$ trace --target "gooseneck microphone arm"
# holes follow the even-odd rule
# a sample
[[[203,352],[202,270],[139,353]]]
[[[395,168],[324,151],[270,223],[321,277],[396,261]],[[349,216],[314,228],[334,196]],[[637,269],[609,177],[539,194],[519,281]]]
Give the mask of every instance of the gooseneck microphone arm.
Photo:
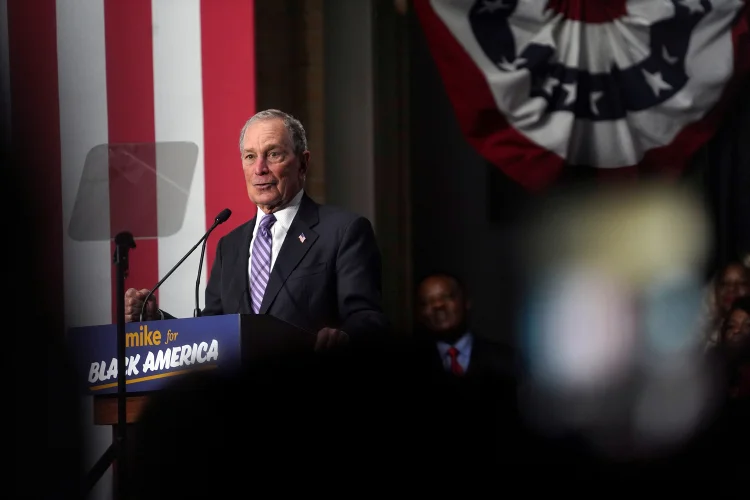
[[[194,317],[200,317],[201,313],[199,297],[199,293],[201,277],[202,269],[207,242],[207,238],[205,238],[203,242],[199,263],[198,272],[195,287],[195,300]]]
[[[147,306],[148,300],[152,297],[155,292],[192,253],[200,244],[205,242],[213,230],[219,225],[227,220],[231,214],[231,210],[226,208],[216,216],[213,224],[203,236],[173,267],[149,292],[145,298],[139,319],[142,323],[145,311]]]
[[[200,317],[201,313],[199,297],[199,293],[201,277],[202,269],[207,242],[207,237],[203,242],[199,263],[198,271],[195,288],[195,300],[194,317]]]
[[[226,221],[231,215],[231,211],[227,208],[222,211],[215,219],[214,223],[204,238],[200,258],[198,271],[195,288],[195,302],[194,317],[201,317],[201,311],[199,301],[199,291],[202,269],[208,238],[208,234],[218,225]]]

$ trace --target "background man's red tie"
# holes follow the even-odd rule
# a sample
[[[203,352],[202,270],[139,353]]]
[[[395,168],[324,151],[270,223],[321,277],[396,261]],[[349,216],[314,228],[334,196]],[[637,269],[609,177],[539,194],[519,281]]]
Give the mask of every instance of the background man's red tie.
[[[459,376],[463,375],[464,371],[460,364],[459,364],[457,359],[459,352],[455,347],[451,346],[447,351],[450,358],[450,369],[453,374]]]

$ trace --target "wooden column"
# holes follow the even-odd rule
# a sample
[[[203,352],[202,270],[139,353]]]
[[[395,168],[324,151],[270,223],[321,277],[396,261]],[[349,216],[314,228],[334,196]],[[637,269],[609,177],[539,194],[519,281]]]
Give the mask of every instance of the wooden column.
[[[375,149],[375,202],[378,240],[383,254],[383,277],[384,307],[399,333],[410,333],[412,326],[412,292],[411,189],[411,179],[409,123],[409,74],[408,17],[400,12],[391,2],[374,2],[373,37],[375,87],[374,91]]]
[[[322,0],[260,0],[255,2],[256,30],[256,82],[257,110],[275,108],[290,113],[300,120],[306,128],[308,147],[311,152],[311,164],[305,187],[309,195],[321,204],[325,202],[324,129],[323,64],[323,27]]]

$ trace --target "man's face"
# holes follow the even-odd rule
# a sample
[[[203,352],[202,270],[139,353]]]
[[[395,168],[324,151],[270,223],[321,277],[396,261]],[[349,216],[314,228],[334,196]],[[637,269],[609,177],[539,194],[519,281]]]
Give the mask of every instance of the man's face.
[[[420,285],[417,295],[417,311],[418,321],[431,332],[440,337],[464,333],[466,315],[468,304],[457,283],[449,277],[435,276],[427,279]]]
[[[249,198],[266,213],[270,213],[289,202],[302,188],[310,153],[306,151],[299,155],[295,155],[292,137],[281,119],[267,119],[252,123],[246,130],[243,140],[242,164]]]
[[[724,337],[728,343],[735,344],[746,339],[750,338],[750,315],[745,311],[741,309],[734,309],[729,315],[724,326]]]
[[[724,311],[728,311],[735,299],[748,295],[748,272],[744,267],[734,264],[727,267],[717,283],[717,297],[719,307]]]

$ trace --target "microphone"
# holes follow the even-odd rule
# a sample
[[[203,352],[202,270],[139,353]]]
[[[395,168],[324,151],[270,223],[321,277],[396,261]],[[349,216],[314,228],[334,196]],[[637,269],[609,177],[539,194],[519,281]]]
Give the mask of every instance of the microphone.
[[[143,322],[143,317],[148,301],[155,292],[192,253],[202,242],[204,246],[205,251],[205,243],[211,232],[220,224],[226,221],[231,216],[231,210],[226,208],[216,216],[213,224],[203,236],[174,266],[149,292],[145,298],[143,307],[141,311],[139,321]],[[201,257],[201,265],[202,267],[203,254]],[[197,298],[197,292],[196,290],[196,300]],[[200,278],[200,271],[199,273],[199,280]],[[197,306],[197,299],[196,301],[196,308]]]
[[[208,237],[208,235],[215,227],[224,222],[231,216],[231,210],[226,208],[216,216],[214,223],[207,233],[203,240],[203,243],[200,258],[198,271],[195,288],[195,302],[194,317],[201,317],[201,310],[199,304],[199,290],[202,268]]]

